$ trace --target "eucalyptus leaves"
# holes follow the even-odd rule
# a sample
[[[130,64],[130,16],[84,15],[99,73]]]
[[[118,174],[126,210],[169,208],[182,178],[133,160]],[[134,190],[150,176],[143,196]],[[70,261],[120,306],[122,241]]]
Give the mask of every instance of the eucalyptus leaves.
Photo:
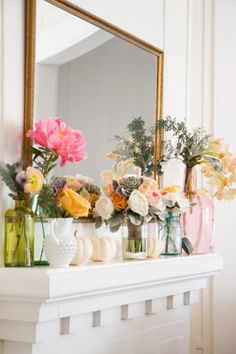
[[[141,175],[148,176],[152,176],[154,157],[154,127],[147,129],[145,125],[145,121],[140,117],[135,118],[127,125],[128,135],[124,137],[116,135],[115,139],[117,143],[116,149],[110,154],[108,154],[108,157],[114,158],[116,164],[122,161],[132,161],[133,165],[141,169]]]

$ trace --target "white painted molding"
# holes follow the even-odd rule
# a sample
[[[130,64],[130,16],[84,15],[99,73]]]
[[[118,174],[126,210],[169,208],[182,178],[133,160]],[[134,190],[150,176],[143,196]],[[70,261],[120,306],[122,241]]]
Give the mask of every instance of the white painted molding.
[[[136,343],[142,347],[140,333],[144,331],[150,338],[151,342],[147,342],[150,354],[155,352],[159,348],[165,348],[159,353],[170,353],[170,348],[179,348],[179,353],[188,353],[189,339],[189,305],[197,301],[198,290],[206,287],[208,277],[218,273],[222,268],[222,258],[214,254],[196,256],[166,257],[155,260],[125,262],[105,264],[94,264],[63,269],[56,269],[40,267],[31,269],[21,268],[0,268],[0,344],[3,348],[1,354],[34,354],[50,354],[54,351],[58,354],[66,354],[67,344],[71,354],[76,354],[78,350],[82,354],[110,354],[108,343],[111,339],[114,343],[114,354],[124,351],[138,354],[144,352],[129,349]],[[98,335],[98,330],[103,333],[98,344],[89,339]]]
[[[182,283],[185,291],[185,283],[191,284],[192,281],[204,280],[210,275],[216,274],[222,267],[222,258],[214,254],[207,255],[172,257],[162,257],[157,260],[138,261],[103,264],[93,264],[85,266],[56,269],[45,267],[35,267],[31,269],[21,268],[0,268],[0,299],[6,297],[30,298],[39,301],[46,300],[51,302],[60,299],[72,297],[87,297],[91,295],[108,294],[113,294],[121,291],[132,290],[133,288],[145,290],[156,286],[165,288],[171,284],[177,283],[179,289]]]

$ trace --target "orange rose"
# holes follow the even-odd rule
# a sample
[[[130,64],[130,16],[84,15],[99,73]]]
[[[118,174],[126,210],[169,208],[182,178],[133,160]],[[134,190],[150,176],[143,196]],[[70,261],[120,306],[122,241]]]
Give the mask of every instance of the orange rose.
[[[118,211],[124,210],[127,206],[127,197],[125,196],[119,196],[116,192],[112,192],[111,198],[113,203],[114,208]]]

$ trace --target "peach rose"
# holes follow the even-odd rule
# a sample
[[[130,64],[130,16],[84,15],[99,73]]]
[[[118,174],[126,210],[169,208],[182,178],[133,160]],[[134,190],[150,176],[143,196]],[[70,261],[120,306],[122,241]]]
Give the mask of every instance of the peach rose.
[[[29,193],[33,195],[37,195],[41,191],[44,181],[44,177],[41,171],[38,169],[31,167],[27,167],[26,171],[21,171],[17,174],[16,179],[18,183],[22,183],[24,186],[24,191],[25,193]]]

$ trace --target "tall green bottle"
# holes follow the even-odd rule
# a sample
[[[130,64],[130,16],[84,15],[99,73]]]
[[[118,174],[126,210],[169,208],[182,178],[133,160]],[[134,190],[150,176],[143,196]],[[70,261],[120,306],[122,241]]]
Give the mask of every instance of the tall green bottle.
[[[34,216],[32,211],[24,206],[24,200],[15,200],[15,209],[8,209],[5,214],[5,229],[4,252],[4,262],[6,267],[29,267],[33,266],[34,260]]]

